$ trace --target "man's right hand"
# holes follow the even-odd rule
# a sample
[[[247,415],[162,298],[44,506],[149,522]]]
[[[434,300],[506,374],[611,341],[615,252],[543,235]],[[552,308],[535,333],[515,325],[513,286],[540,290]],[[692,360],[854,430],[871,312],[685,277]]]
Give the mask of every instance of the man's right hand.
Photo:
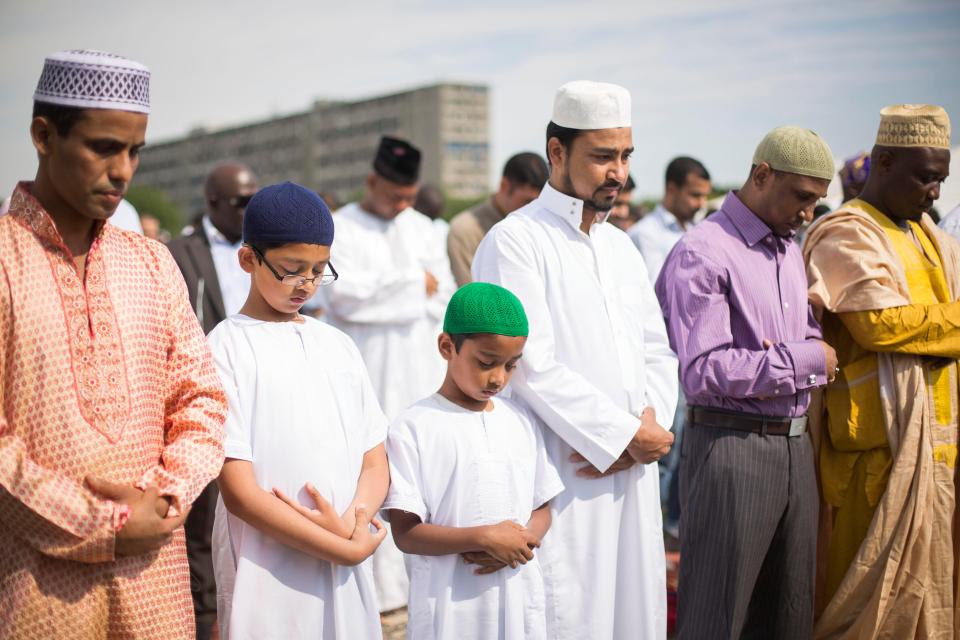
[[[824,352],[826,364],[826,375],[828,379],[828,382],[833,382],[837,374],[838,360],[836,352],[832,346],[821,340],[816,340],[820,345]]]
[[[431,297],[437,293],[439,284],[435,276],[430,272],[425,270],[425,286],[427,297]]]
[[[639,463],[646,464],[658,461],[669,452],[674,440],[674,435],[669,431],[663,428],[656,420],[655,410],[648,406],[642,413],[640,419],[640,427],[626,449],[630,456]]]
[[[186,509],[177,517],[162,518],[158,513],[158,504],[159,496],[157,487],[149,487],[143,492],[134,487],[115,483],[93,477],[87,477],[87,483],[90,488],[104,497],[119,503],[128,505],[131,510],[130,517],[116,535],[115,552],[116,556],[126,556],[139,555],[155,551],[169,542],[175,529],[183,525],[190,510]]]

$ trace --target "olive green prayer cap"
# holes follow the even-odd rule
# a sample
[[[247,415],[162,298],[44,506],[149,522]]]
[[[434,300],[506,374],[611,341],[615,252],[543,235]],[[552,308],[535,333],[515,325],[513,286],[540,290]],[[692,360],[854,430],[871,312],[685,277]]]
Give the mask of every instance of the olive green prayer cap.
[[[828,180],[832,180],[835,169],[833,154],[826,142],[817,134],[811,130],[795,126],[781,126],[770,131],[759,144],[754,154],[753,164],[758,165],[765,162],[774,170]]]
[[[443,331],[452,334],[467,334],[482,333],[509,336],[528,336],[528,321],[521,302],[514,294],[502,287],[490,283],[474,282],[461,287],[451,298],[448,304],[444,318]]]

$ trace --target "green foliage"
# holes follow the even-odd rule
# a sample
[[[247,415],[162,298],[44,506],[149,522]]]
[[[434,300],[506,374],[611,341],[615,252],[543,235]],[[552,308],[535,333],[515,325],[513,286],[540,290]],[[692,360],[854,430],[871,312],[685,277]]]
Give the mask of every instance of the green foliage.
[[[185,219],[182,210],[160,190],[146,186],[131,186],[125,197],[137,210],[141,214],[149,213],[158,219],[161,227],[175,237],[179,234],[185,223]]]

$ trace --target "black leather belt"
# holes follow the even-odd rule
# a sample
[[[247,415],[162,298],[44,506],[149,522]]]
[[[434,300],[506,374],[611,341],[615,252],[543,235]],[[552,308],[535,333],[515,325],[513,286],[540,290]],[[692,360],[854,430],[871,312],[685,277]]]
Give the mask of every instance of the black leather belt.
[[[807,429],[807,417],[803,416],[795,418],[770,416],[698,406],[688,406],[687,413],[688,423],[692,426],[701,426],[736,430],[757,433],[764,435],[776,435],[794,437],[804,434]]]

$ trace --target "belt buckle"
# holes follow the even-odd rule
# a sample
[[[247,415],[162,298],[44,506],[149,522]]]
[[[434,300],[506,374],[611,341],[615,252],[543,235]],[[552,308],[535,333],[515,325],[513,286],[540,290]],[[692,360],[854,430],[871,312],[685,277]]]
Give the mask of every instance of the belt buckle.
[[[795,437],[803,435],[807,429],[807,416],[800,416],[802,417],[792,418],[788,435],[788,437]]]

